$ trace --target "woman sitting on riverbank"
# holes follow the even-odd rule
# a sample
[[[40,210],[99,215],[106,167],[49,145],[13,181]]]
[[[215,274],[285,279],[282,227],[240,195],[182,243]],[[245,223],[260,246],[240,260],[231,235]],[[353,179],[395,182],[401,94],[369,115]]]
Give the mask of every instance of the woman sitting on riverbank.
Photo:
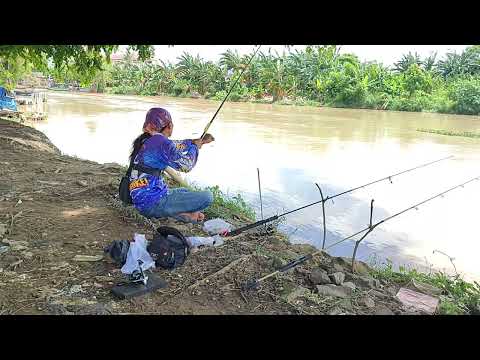
[[[143,126],[143,134],[134,140],[132,152],[130,158],[134,157],[134,164],[141,170],[132,170],[129,188],[133,203],[136,208],[143,216],[156,218],[165,217],[171,217],[184,222],[202,222],[205,216],[200,211],[208,207],[213,201],[213,194],[208,191],[191,191],[185,188],[168,189],[160,173],[155,173],[155,170],[162,172],[167,166],[183,172],[189,172],[196,164],[200,148],[205,144],[209,143],[215,139],[208,133],[203,139],[173,141],[169,139],[173,131],[173,124],[170,113],[166,110],[161,108],[152,108],[147,113],[145,122]],[[145,174],[142,170],[149,172]]]

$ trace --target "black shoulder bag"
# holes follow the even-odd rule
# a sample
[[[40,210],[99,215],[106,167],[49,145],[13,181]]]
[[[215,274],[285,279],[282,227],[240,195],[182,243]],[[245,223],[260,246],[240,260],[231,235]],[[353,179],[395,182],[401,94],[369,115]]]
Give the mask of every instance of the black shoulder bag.
[[[120,182],[119,189],[119,197],[122,202],[126,205],[132,204],[132,199],[131,197],[129,188],[131,172],[133,168],[133,161],[136,156],[136,154],[133,155],[131,161],[126,173],[122,178]]]
[[[159,170],[142,166],[138,164],[134,165],[134,161],[141,147],[139,149],[133,154],[132,159],[126,173],[122,178],[119,185],[119,198],[125,205],[129,205],[133,203],[132,200],[129,187],[130,183],[130,179],[131,173],[133,169],[140,171],[140,172],[149,174],[157,177],[162,176],[163,170]]]
[[[154,260],[157,267],[170,270],[182,265],[183,265],[190,252],[190,248],[186,239],[182,233],[176,229],[171,227],[162,226],[157,228],[157,229],[153,236],[153,240],[147,248],[147,250]]]

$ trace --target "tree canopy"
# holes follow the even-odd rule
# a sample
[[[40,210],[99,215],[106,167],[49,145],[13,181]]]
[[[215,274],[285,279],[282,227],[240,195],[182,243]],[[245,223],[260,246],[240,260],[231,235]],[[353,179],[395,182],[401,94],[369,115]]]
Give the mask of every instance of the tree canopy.
[[[47,73],[66,74],[70,73],[75,75],[75,77],[91,81],[95,76],[97,72],[102,70],[102,66],[106,63],[110,63],[110,55],[119,49],[119,45],[0,45],[0,81],[5,84],[7,88],[11,88],[15,86],[17,80],[27,72],[34,69]],[[154,48],[150,45],[129,45],[130,50],[137,52],[140,60],[146,60],[154,56]]]

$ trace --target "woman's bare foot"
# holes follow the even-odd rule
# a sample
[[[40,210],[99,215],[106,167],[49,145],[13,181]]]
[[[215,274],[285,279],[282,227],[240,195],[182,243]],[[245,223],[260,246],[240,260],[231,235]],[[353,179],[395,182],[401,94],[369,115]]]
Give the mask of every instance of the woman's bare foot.
[[[199,216],[194,213],[178,213],[177,216],[188,219],[193,222],[197,222],[198,217]]]
[[[187,218],[193,222],[201,222],[204,220],[205,216],[203,213],[199,212],[194,212],[192,213],[180,213],[177,215],[183,217]]]
[[[198,219],[197,221],[201,222],[205,219],[205,215],[204,214],[200,212],[196,212],[198,215]]]

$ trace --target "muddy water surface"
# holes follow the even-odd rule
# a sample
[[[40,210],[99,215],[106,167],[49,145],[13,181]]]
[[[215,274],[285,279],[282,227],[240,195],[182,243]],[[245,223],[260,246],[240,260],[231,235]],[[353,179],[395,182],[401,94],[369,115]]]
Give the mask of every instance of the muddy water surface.
[[[218,185],[231,195],[241,192],[255,206],[259,217],[257,166],[261,173],[264,217],[270,216],[319,199],[319,193],[314,183],[319,183],[325,195],[332,195],[385,176],[451,155],[455,158],[393,178],[393,185],[386,181],[329,201],[326,205],[327,245],[364,228],[368,224],[370,200],[375,198],[373,218],[375,222],[480,174],[480,140],[423,133],[415,129],[426,128],[480,132],[480,117],[467,116],[304,107],[227,102],[209,131],[217,138],[215,142],[202,148],[197,167],[185,178],[200,185]],[[120,96],[50,92],[47,106],[48,120],[33,125],[45,133],[62,152],[100,162],[115,162],[126,164],[132,140],[139,134],[147,110],[153,106],[162,106],[170,111],[174,120],[174,138],[188,138],[199,136],[219,103],[214,101],[160,97]],[[480,251],[479,221],[480,205],[480,180],[437,199],[380,226],[363,241],[358,253],[360,259],[369,259],[375,254],[380,259],[388,258],[397,263],[415,262],[420,265],[432,264],[439,268],[452,269],[449,259],[432,251],[440,250],[454,257],[457,268],[470,277],[480,278],[478,255]],[[282,228],[292,242],[307,242],[320,247],[323,239],[321,206],[315,206],[288,216]],[[335,255],[352,256],[353,241],[347,241],[329,250]]]

